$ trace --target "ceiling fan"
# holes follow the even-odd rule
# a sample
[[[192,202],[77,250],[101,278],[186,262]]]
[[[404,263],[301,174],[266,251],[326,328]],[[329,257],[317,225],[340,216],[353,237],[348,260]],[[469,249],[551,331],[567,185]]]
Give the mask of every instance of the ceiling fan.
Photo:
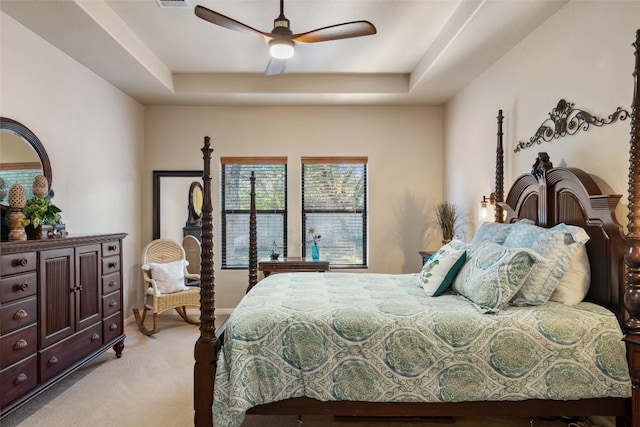
[[[270,32],[263,32],[198,4],[195,8],[195,14],[202,19],[217,25],[236,31],[246,32],[257,36],[270,46],[271,58],[265,70],[267,76],[280,74],[284,72],[287,60],[293,56],[295,43],[312,43],[358,37],[376,34],[376,27],[370,22],[363,20],[343,23],[320,28],[303,33],[293,34],[289,27],[290,21],[284,16],[283,5],[284,0],[280,0],[280,14],[274,21],[274,29]]]

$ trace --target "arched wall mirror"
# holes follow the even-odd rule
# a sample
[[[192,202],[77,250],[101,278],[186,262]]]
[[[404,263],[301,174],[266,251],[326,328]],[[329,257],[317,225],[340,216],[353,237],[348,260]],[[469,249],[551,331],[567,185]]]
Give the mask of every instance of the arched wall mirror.
[[[153,239],[161,238],[181,242],[185,233],[185,229],[190,225],[195,228],[187,234],[193,234],[199,237],[198,233],[200,226],[196,223],[199,218],[198,200],[202,201],[202,194],[198,195],[198,190],[202,190],[202,178],[203,172],[199,170],[181,170],[177,171],[167,170],[154,170],[153,175]]]
[[[24,187],[27,198],[31,198],[33,178],[38,175],[44,175],[49,182],[50,196],[52,196],[52,174],[51,165],[46,150],[36,135],[24,125],[12,119],[0,117],[0,177],[4,182],[4,188],[6,192],[15,183],[19,183]],[[4,199],[0,201],[4,210],[9,203]]]

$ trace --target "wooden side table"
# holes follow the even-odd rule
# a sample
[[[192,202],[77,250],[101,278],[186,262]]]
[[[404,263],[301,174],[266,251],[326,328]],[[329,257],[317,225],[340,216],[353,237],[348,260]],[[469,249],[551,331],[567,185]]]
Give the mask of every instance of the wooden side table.
[[[263,272],[264,277],[268,277],[271,273],[282,272],[324,272],[329,270],[329,261],[313,261],[309,259],[298,257],[290,257],[276,260],[261,260],[258,264],[258,269]]]

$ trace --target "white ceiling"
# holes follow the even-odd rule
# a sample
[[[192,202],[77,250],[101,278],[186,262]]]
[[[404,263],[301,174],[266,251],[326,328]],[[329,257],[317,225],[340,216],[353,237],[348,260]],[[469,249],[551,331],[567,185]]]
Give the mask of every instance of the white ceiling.
[[[201,5],[262,31],[270,32],[279,13],[279,0],[187,0],[187,7],[162,7],[154,0],[0,0],[0,9],[134,98],[147,105],[305,104],[442,104],[565,4],[566,0],[284,0],[284,11],[295,34],[330,25],[357,20],[368,20],[377,27],[377,35],[310,44],[297,44],[295,54],[282,75],[266,77],[262,74],[269,59],[268,48],[258,37],[214,25],[195,16],[193,7]]]

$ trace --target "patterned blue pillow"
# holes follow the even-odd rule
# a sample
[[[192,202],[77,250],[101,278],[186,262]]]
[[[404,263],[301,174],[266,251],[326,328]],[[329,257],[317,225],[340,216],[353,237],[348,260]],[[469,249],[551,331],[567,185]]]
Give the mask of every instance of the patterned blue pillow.
[[[585,231],[579,227],[560,224],[549,229],[529,224],[516,223],[504,242],[505,246],[530,249],[541,256],[541,260],[535,265],[531,274],[517,294],[513,298],[512,303],[519,306],[534,305],[539,305],[547,302],[557,285],[568,269],[575,254],[589,239]]]
[[[486,222],[481,225],[474,236],[470,244],[473,246],[483,241],[489,241],[500,244],[503,244],[511,230],[516,223],[508,223]],[[517,222],[518,223],[534,224],[534,222],[528,219],[523,219]]]
[[[418,282],[423,288],[427,296],[439,296],[450,286],[458,272],[466,260],[466,248],[464,242],[455,240],[445,245],[432,255],[423,266],[418,277]]]
[[[526,249],[511,248],[488,241],[478,243],[473,253],[468,254],[467,260],[453,282],[452,289],[474,303],[480,311],[494,313],[507,306],[512,296],[516,294],[529,275],[538,258],[536,254]]]

